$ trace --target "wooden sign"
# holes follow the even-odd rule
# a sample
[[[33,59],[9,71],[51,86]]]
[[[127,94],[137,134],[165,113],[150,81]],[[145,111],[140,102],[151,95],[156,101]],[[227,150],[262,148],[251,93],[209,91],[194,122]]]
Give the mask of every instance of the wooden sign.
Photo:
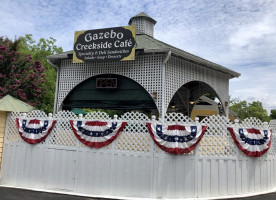
[[[73,55],[73,63],[101,61],[114,61],[135,60],[135,48],[136,44],[135,40],[136,28],[135,26],[127,26],[125,27],[119,27],[103,29],[92,30],[82,31],[76,31],[75,34],[74,50]]]

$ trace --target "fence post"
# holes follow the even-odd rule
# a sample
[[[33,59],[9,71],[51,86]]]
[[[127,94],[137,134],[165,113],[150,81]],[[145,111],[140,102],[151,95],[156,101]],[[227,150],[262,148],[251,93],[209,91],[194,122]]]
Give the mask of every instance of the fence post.
[[[269,128],[268,122],[264,122],[263,125],[264,123],[264,128],[266,129],[270,129]]]
[[[234,144],[235,149],[234,147],[236,154],[236,159],[238,159],[241,155],[240,150],[237,146],[234,141],[233,142]],[[236,119],[235,118],[233,127],[239,127],[240,126],[239,121],[240,120]],[[233,139],[231,135],[230,134],[231,139],[234,140]]]
[[[195,190],[194,189],[195,193],[195,196],[193,197],[198,197],[199,193],[198,195],[198,184],[201,182],[198,179],[199,175],[198,177],[199,169],[198,164],[199,160],[198,162],[199,156],[198,158],[198,153],[199,149],[198,151],[200,145],[198,145],[197,148],[194,149],[195,165],[195,186],[194,184]],[[198,127],[198,125],[202,126],[203,125],[199,122],[199,118],[197,116],[195,119],[195,123]]]
[[[112,155],[114,155],[114,151],[115,147],[114,145],[115,145],[117,141],[113,142],[112,141],[111,147]],[[118,115],[115,114],[113,117],[114,119],[114,121],[118,121]],[[126,124],[126,126],[127,126],[127,125]]]
[[[154,153],[155,155],[154,150],[154,144],[153,140],[152,140],[149,135],[150,143],[151,158],[150,173],[150,197],[153,198],[154,198],[156,194],[155,193],[154,189],[156,184],[156,180],[154,178]],[[153,115],[151,117],[151,122],[156,122],[156,117],[157,116]]]

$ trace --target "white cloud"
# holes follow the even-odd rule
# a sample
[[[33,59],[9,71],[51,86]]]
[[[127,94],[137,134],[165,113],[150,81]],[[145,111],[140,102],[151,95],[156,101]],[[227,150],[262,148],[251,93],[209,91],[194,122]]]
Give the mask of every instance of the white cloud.
[[[248,70],[244,71],[246,78],[243,79],[243,78],[239,81],[230,81],[230,93],[232,98],[238,98],[249,101],[249,102],[254,101],[260,101],[264,104],[263,105],[268,111],[276,108],[276,96],[275,87],[276,83],[275,79],[276,75],[276,69],[275,65],[273,66],[267,66],[266,68],[262,67],[253,67],[253,66]]]
[[[272,24],[266,22],[266,19],[265,21],[256,23],[257,24],[252,24],[245,27],[243,27],[234,34],[231,37],[229,43],[230,41],[230,45],[232,45],[240,47],[245,47],[250,45],[256,41],[264,39],[266,37],[270,37],[268,36],[273,35],[276,33],[275,24],[273,27]]]

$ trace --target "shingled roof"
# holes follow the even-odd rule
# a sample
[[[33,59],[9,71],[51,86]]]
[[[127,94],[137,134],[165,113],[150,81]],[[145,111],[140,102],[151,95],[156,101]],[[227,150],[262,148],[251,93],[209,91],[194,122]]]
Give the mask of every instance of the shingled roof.
[[[222,66],[199,57],[187,52],[180,49],[172,46],[156,39],[147,35],[143,34],[144,35],[136,35],[136,51],[143,50],[144,52],[151,51],[171,51],[173,55],[179,57],[188,61],[196,63],[205,67],[211,68],[218,71],[229,74],[231,78],[240,76],[240,73],[234,71]],[[56,65],[59,65],[60,60],[70,58],[72,57],[73,51],[68,51],[61,54],[53,55],[47,57],[50,62]]]
[[[145,35],[136,35],[137,50],[141,49],[145,50],[149,49],[154,50],[167,49],[171,51],[173,55],[177,56],[184,59],[188,61],[194,62],[201,65],[211,68],[215,70],[230,74],[232,79],[234,77],[238,77],[242,74],[239,73],[222,66],[192,54],[175,47],[163,42],[144,34]]]
[[[240,73],[234,71],[215,63],[209,61],[187,52],[168,44],[158,40],[146,34],[140,33],[136,35],[136,51],[139,51],[144,53],[145,54],[151,53],[155,52],[164,53],[171,51],[172,55],[188,61],[191,62],[198,64],[204,67],[210,68],[230,75],[229,78],[239,77]],[[59,66],[60,62],[60,60],[65,59],[72,58],[73,51],[69,51],[61,54],[49,56],[47,57],[49,62],[55,66]],[[143,12],[142,12],[130,19],[129,24],[131,24],[130,22],[135,19],[140,18],[144,18],[148,20],[155,25],[156,21]]]

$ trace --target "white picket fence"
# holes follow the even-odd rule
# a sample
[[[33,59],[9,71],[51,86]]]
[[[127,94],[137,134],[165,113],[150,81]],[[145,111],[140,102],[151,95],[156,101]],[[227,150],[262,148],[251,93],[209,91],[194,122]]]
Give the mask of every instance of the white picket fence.
[[[233,124],[223,116],[211,116],[204,119],[201,123],[207,125],[207,129],[200,143],[192,153],[183,155],[171,155],[162,151],[151,139],[146,127],[146,122],[151,120],[145,115],[137,112],[126,113],[118,119],[125,120],[128,124],[115,141],[109,145],[100,149],[92,149],[79,142],[70,127],[69,120],[78,118],[74,113],[63,111],[51,116],[58,121],[52,132],[43,143],[33,145],[27,144],[20,137],[16,128],[15,119],[23,114],[14,112],[8,116],[5,135],[2,166],[1,171],[1,185],[36,189],[75,193],[94,196],[115,196],[119,198],[123,197],[168,198],[180,198],[215,197],[249,194],[267,191],[276,188],[276,141],[272,138],[272,146],[266,154],[258,158],[251,158],[244,155],[235,145],[226,128]],[[276,134],[276,121],[272,121],[267,125],[254,118],[243,120],[241,127],[271,128]],[[171,113],[165,117],[165,122],[195,123],[183,114]],[[94,120],[107,120],[111,119],[106,113],[98,112],[88,113],[84,118]],[[47,117],[43,111],[34,111],[26,114],[28,118],[43,118]]]

